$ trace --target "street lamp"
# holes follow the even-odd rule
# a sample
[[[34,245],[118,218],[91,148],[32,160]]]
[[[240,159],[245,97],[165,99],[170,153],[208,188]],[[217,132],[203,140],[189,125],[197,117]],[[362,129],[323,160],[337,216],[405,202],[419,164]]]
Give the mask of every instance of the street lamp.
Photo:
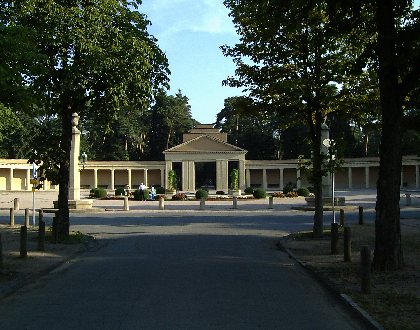
[[[332,207],[333,219],[333,223],[336,223],[335,210],[335,174],[334,176],[335,170],[335,163],[336,159],[335,150],[335,145],[334,140],[328,138],[323,140],[323,145],[328,148],[328,157],[329,155],[328,162],[329,167],[328,169],[330,173],[332,185]]]

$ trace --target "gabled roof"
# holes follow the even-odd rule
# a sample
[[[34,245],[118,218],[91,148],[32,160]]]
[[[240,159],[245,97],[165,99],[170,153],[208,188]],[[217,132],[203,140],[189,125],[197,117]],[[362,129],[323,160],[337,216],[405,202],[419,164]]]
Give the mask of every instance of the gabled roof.
[[[212,136],[208,135],[202,135],[171,148],[164,151],[163,154],[170,153],[238,153],[242,154],[248,152],[243,149],[220,140]]]

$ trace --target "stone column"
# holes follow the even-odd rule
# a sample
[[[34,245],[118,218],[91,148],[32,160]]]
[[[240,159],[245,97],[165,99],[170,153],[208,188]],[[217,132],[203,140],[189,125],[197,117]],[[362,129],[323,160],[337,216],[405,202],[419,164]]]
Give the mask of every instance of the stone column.
[[[365,167],[365,188],[367,188],[368,189],[370,185],[370,178],[369,167]]]
[[[146,186],[147,188],[148,186],[148,169],[144,169],[143,171],[144,183]]]
[[[250,187],[251,186],[251,182],[250,169],[246,169],[246,187]]]
[[[352,167],[348,167],[348,188],[351,189],[352,189]]]
[[[297,179],[296,182],[297,189],[300,189],[302,184],[302,182],[300,178],[301,174],[301,173],[300,169],[297,169],[296,172]]]
[[[268,186],[267,183],[267,171],[264,167],[264,169],[262,169],[262,181],[263,179],[262,185],[263,189],[265,189],[266,190]]]
[[[127,169],[128,175],[128,181],[127,183],[131,189],[132,187],[132,173],[131,169]]]
[[[182,190],[185,191],[195,191],[195,168],[194,161],[183,161],[182,164]]]
[[[162,168],[160,170],[160,183],[161,187],[164,187],[165,185],[165,170],[166,169]]]
[[[229,190],[228,183],[228,160],[216,160],[216,190],[225,191]]]
[[[332,184],[331,175],[327,175],[322,177],[322,181],[323,197],[328,197],[332,198]],[[328,153],[328,147],[326,147],[323,143],[324,139],[329,139],[329,129],[327,125],[323,124],[322,123],[321,130],[321,153],[325,154],[326,156]]]
[[[245,170],[245,161],[243,160],[239,160],[239,189],[244,190],[247,186],[246,187]]]
[[[70,170],[69,193],[69,200],[73,200],[76,201],[80,200],[80,176],[79,165],[80,143],[80,132],[77,127],[79,121],[79,117],[77,113],[72,113],[72,139],[71,143],[70,164]]]
[[[27,169],[26,172],[26,177],[25,181],[26,180],[25,184],[26,190],[29,190],[27,191],[31,190],[32,186],[30,182],[31,177],[30,173],[30,169]]]
[[[284,170],[285,169],[281,168],[279,169],[280,173],[279,174],[280,178],[279,176],[280,186],[280,190],[283,190],[284,186]]]
[[[94,171],[94,188],[98,188],[98,170],[96,169],[92,170]]]
[[[172,170],[172,162],[170,161],[166,161],[165,164],[165,181],[164,179],[165,185],[166,190],[169,186],[168,177],[169,172]]]
[[[113,190],[115,189],[115,170],[113,169],[109,170],[111,171],[111,185],[110,189]]]
[[[13,168],[11,168],[13,167],[9,168],[9,178],[10,179],[6,180],[6,189],[8,190],[12,190],[13,186]]]

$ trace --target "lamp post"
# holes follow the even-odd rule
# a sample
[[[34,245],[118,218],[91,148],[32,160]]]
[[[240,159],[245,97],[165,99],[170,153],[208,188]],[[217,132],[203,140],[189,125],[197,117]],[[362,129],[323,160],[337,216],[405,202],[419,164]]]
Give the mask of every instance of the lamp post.
[[[328,138],[323,140],[323,145],[327,147],[328,149],[328,170],[330,174],[331,179],[332,191],[332,207],[333,219],[333,223],[336,223],[335,210],[335,179],[336,157],[335,153],[336,145],[334,141],[334,140]]]

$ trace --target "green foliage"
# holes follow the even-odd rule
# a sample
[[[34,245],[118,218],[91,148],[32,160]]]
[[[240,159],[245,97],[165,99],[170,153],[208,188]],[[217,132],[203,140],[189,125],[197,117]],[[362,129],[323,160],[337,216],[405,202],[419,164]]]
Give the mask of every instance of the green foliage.
[[[177,176],[175,171],[174,170],[170,170],[168,173],[168,190],[173,191],[171,190],[176,190],[178,181],[177,180]]]
[[[101,188],[94,188],[90,190],[90,196],[96,198],[105,198],[107,195],[107,191],[105,189]]]
[[[280,198],[284,198],[285,196],[283,192],[275,192],[271,194],[273,196],[271,197]]]
[[[134,200],[140,201],[141,200],[142,200],[141,194],[139,189],[138,189],[133,192],[133,196]],[[144,192],[144,199],[147,200],[149,199],[149,191],[150,190],[146,189],[142,192]]]
[[[310,192],[309,191],[307,188],[301,188],[297,189],[297,192],[298,196],[308,197]]]
[[[261,199],[266,198],[267,195],[265,190],[261,188],[258,188],[254,190],[253,194],[254,198]]]
[[[124,196],[125,194],[125,189],[123,188],[118,188],[116,189],[115,190],[115,196]]]
[[[237,169],[233,169],[231,172],[231,189],[234,190],[238,190],[239,188],[239,171]]]
[[[294,186],[292,182],[288,182],[283,188],[283,193],[286,194],[294,190]]]
[[[245,188],[244,192],[247,194],[253,194],[254,190],[252,187],[248,187],[246,188]]]
[[[208,198],[208,191],[203,189],[200,189],[196,191],[195,196],[197,200],[206,199]]]
[[[159,187],[161,186],[157,187],[156,188],[156,194],[165,194],[166,191],[164,187]]]

